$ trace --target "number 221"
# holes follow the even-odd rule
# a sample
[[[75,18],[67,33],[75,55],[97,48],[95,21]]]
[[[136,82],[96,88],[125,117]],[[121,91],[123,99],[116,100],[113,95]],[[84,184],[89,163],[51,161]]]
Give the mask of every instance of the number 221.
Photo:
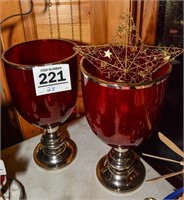
[[[63,76],[63,71],[59,71],[58,73],[52,72],[47,73],[49,74],[41,73],[39,76],[40,79],[41,77],[41,81],[38,83],[41,85],[51,83],[66,81],[65,77],[64,79]],[[59,79],[57,79],[58,77],[59,74]]]

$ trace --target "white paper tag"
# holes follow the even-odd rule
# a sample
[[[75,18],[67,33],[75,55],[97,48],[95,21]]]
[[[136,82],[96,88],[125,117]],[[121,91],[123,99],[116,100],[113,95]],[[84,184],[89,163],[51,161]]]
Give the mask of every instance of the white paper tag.
[[[36,94],[37,96],[47,94],[65,91],[71,90],[71,80],[70,75],[69,64],[57,64],[55,65],[49,65],[38,67],[37,66],[33,68],[34,83],[35,85]]]
[[[6,170],[3,160],[0,160],[0,176],[6,175]]]

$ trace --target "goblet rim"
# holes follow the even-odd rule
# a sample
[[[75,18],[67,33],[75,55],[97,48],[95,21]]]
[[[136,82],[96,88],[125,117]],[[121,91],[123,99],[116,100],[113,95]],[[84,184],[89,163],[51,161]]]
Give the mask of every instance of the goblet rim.
[[[106,87],[118,89],[123,90],[140,89],[148,88],[153,86],[154,85],[158,85],[165,81],[168,78],[172,71],[172,64],[170,63],[166,63],[166,65],[169,65],[168,70],[162,75],[157,78],[139,83],[125,83],[113,81],[109,81],[102,79],[96,77],[90,73],[84,68],[83,64],[84,60],[88,60],[84,57],[82,57],[80,61],[80,69],[83,75],[87,77],[88,79],[97,84],[101,86]],[[88,62],[90,63],[89,60]]]
[[[51,38],[49,39],[36,39],[23,42],[16,44],[10,47],[5,51],[3,52],[1,57],[3,61],[9,65],[11,67],[20,69],[25,70],[31,70],[33,67],[38,66],[43,66],[51,64],[51,63],[37,64],[33,64],[35,65],[31,64],[31,65],[25,64],[21,64],[12,62],[6,59],[5,54],[13,48],[17,46],[22,45],[28,43],[39,41],[61,41],[68,42],[74,45],[75,47],[76,45],[76,43],[72,41],[65,39],[59,39]],[[56,64],[63,63],[69,60],[77,55],[77,52],[73,51],[75,52],[70,56],[64,59],[63,59],[53,62],[52,63],[52,64]]]

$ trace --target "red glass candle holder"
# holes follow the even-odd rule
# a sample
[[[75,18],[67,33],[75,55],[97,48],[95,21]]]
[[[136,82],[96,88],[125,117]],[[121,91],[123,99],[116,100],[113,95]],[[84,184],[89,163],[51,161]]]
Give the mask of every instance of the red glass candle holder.
[[[34,160],[39,166],[45,169],[57,169],[69,164],[74,158],[76,154],[76,145],[72,140],[60,133],[59,126],[69,117],[73,110],[77,97],[78,74],[77,63],[77,55],[73,49],[76,44],[68,40],[50,39],[46,39],[44,40],[35,40],[21,43],[9,48],[8,50],[3,53],[2,58],[4,62],[5,70],[8,83],[13,103],[20,114],[25,120],[32,124],[41,128],[45,129],[45,134],[42,135],[41,139],[41,143],[39,143],[34,152]],[[49,91],[55,88],[56,85],[60,84],[59,87],[65,83],[62,72],[64,64],[67,64],[69,72],[69,78],[71,82],[71,88],[67,90],[53,92]],[[36,66],[44,72],[39,75],[40,81],[46,88],[47,92],[42,95],[38,95],[36,92],[35,80],[33,71]],[[55,66],[60,66],[61,71],[53,71]],[[45,73],[47,67],[48,71],[48,66],[50,66],[49,73]]]

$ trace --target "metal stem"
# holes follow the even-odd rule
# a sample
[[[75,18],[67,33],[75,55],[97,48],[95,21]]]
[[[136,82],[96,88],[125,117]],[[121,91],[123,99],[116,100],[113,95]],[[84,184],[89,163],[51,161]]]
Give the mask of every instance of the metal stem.
[[[65,137],[58,131],[58,127],[55,128],[46,130],[46,133],[42,135],[41,140],[41,141],[37,146],[35,149],[34,154],[34,159],[37,164],[41,167],[48,170],[53,170],[64,167],[72,162],[76,155],[76,148],[77,150],[75,143],[70,139]]]

